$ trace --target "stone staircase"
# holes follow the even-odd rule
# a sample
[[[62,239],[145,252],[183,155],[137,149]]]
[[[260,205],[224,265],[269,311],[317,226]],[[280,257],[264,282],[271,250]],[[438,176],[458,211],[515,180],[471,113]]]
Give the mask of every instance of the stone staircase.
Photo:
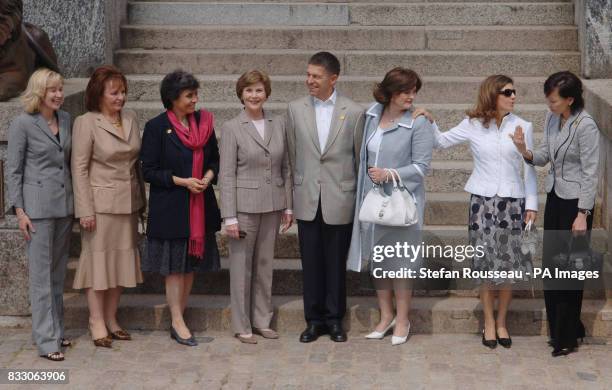
[[[416,70],[425,80],[416,104],[431,109],[441,128],[446,129],[459,122],[474,101],[480,81],[489,74],[504,73],[514,77],[518,94],[517,114],[534,123],[536,143],[541,140],[545,107],[541,85],[548,74],[561,70],[580,72],[580,56],[572,2],[532,0],[478,2],[450,0],[427,1],[395,0],[387,3],[362,0],[287,0],[155,1],[128,2],[128,23],[121,28],[121,48],[115,52],[115,63],[129,76],[129,107],[137,111],[141,125],[163,110],[159,97],[159,84],[164,74],[180,67],[197,75],[201,83],[201,105],[214,112],[218,126],[238,113],[241,106],[235,94],[235,82],[241,73],[252,68],[264,69],[272,76],[272,94],[266,106],[269,112],[284,114],[286,102],[306,94],[304,76],[307,59],[316,51],[329,50],[338,56],[343,65],[338,90],[365,105],[372,101],[371,88],[392,67],[400,65]],[[469,147],[461,146],[447,151],[435,151],[431,174],[426,178],[427,200],[425,223],[431,241],[460,244],[465,242],[468,195],[462,191],[472,166]],[[475,291],[419,290],[414,301],[413,329],[418,332],[478,332],[481,313]],[[276,252],[274,290],[277,312],[275,320],[280,331],[299,331],[303,325],[301,298],[301,271],[296,231],[294,227],[280,238]],[[228,266],[224,257],[223,271],[198,278],[187,317],[193,329],[229,329]],[[165,305],[162,278],[150,275],[144,285],[127,292],[119,313],[126,325],[133,328],[164,329],[169,326],[169,314]],[[353,333],[366,331],[377,319],[376,304],[362,274],[348,273],[349,312],[346,323]],[[514,334],[542,334],[546,332],[544,305],[539,292],[533,299],[530,291],[520,291],[509,315]],[[605,291],[601,288],[587,292],[583,312],[590,334],[599,336],[612,335],[612,306],[605,298]],[[79,245],[76,234],[65,294],[67,326],[85,327],[87,315],[85,298],[70,289]],[[596,246],[605,250],[606,234],[597,218]],[[219,240],[223,255],[227,255],[225,239],[221,234]],[[541,193],[544,171],[538,170]],[[545,197],[542,193],[539,207],[543,211]]]

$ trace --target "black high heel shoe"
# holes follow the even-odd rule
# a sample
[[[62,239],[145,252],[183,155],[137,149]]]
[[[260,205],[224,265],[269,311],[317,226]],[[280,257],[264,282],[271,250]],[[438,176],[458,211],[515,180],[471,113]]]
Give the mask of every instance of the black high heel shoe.
[[[495,349],[497,346],[497,340],[493,339],[494,340],[489,340],[485,339],[485,332],[483,328],[482,335],[482,344],[487,347],[491,349]]]
[[[173,327],[171,327],[170,332],[171,338],[175,340],[178,343],[183,345],[192,346],[197,346],[198,344],[193,335],[189,338],[187,339],[181,338]]]
[[[574,347],[566,347],[564,348],[555,348],[552,352],[551,354],[553,358],[554,357],[565,356],[576,351]]]
[[[497,341],[502,347],[507,348],[511,348],[512,344],[512,340],[510,337],[506,338],[501,338],[496,334]]]

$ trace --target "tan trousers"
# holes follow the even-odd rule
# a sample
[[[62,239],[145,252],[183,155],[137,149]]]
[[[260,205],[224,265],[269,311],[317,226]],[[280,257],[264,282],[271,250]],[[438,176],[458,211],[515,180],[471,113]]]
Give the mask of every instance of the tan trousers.
[[[259,328],[269,328],[273,316],[272,295],[273,264],[275,243],[278,234],[281,217],[281,211],[266,213],[238,213],[237,217],[240,230],[245,231],[247,235],[244,239],[229,239],[230,263],[230,281],[232,324],[232,329],[235,334],[247,334],[252,332],[252,327]]]

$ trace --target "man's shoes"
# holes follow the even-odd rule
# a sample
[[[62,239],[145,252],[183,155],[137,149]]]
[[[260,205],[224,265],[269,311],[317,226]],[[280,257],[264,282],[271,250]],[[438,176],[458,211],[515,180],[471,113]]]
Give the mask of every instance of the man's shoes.
[[[313,324],[308,324],[307,328],[301,333],[299,341],[303,343],[308,343],[317,340],[319,336],[328,333],[327,326],[323,325]]]
[[[330,339],[335,342],[345,342],[347,341],[347,337],[346,333],[343,329],[341,324],[334,324],[329,326],[329,331]]]

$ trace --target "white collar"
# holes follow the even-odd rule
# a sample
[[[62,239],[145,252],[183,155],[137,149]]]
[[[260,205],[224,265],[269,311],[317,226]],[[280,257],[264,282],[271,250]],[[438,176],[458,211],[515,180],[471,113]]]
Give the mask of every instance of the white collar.
[[[401,118],[401,121],[397,122],[397,126],[400,126],[408,129],[412,129],[414,121],[412,117],[412,111],[408,110]],[[366,115],[374,117],[379,117],[385,107],[381,103],[375,103],[367,110]]]
[[[337,96],[337,92],[334,88],[334,90],[332,94],[328,99],[324,101],[319,99],[315,97],[313,97],[314,104],[317,105],[334,105],[336,104]]]

